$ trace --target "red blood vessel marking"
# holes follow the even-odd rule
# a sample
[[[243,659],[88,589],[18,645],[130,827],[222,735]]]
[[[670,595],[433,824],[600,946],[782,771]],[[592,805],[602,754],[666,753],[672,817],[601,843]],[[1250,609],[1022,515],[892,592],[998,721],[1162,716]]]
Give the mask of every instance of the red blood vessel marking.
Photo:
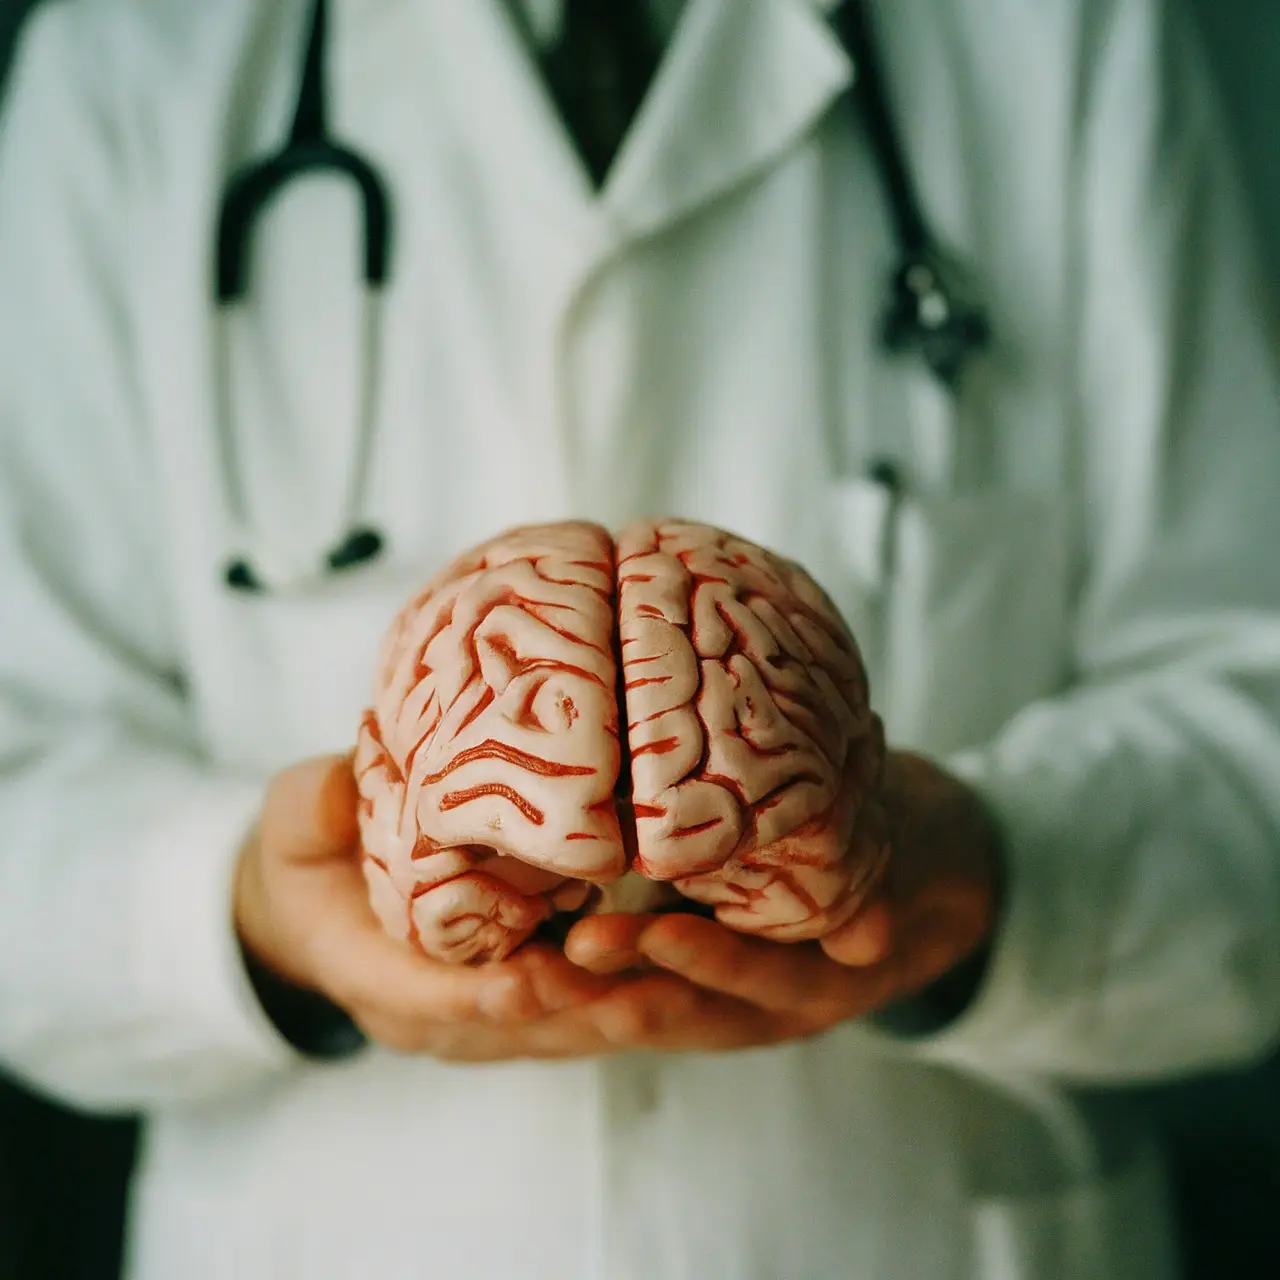
[[[432,785],[441,781],[458,769],[478,760],[495,759],[535,774],[551,777],[586,776],[597,772],[593,767],[568,765],[551,761],[495,739],[487,739],[484,743],[458,752],[441,771],[423,778],[424,785]]]
[[[646,754],[667,754],[681,747],[681,740],[676,737],[669,737],[651,743],[632,748],[631,754],[633,758]]]
[[[668,652],[665,652],[631,660],[626,664],[630,667],[636,667],[666,660],[672,655]]]
[[[364,715],[362,722],[363,728],[367,732],[377,748],[374,758],[367,763],[361,774],[380,767],[385,768],[392,779],[397,783],[403,783],[404,777],[399,765],[387,749],[382,738],[379,724],[373,711],[369,710]]]
[[[720,816],[707,821],[677,830],[673,833],[676,838],[693,836],[712,829],[720,825],[724,821]]]
[[[500,783],[490,783],[476,786],[463,791],[446,793],[439,802],[440,811],[445,812],[455,809],[474,800],[496,795],[506,800],[519,810],[534,825],[542,825],[546,816],[538,809],[511,787]]]
[[[496,695],[493,687],[486,687],[484,691],[471,710],[459,725],[457,732],[460,733],[468,727],[485,712],[495,699]]]
[[[624,688],[628,691],[651,685],[670,683],[671,676],[659,676],[657,677],[645,677],[635,680],[626,682]]]

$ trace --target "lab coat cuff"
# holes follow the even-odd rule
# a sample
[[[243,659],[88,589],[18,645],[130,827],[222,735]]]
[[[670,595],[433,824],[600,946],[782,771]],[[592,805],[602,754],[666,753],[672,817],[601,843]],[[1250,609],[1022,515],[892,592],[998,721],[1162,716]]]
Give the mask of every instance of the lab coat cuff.
[[[1033,766],[1012,773],[986,751],[976,750],[953,757],[946,766],[972,788],[988,808],[1000,832],[1004,857],[1001,913],[983,957],[979,979],[961,1008],[933,1024],[905,1028],[911,1049],[923,1057],[973,1069],[1041,1073],[1062,1056],[1063,1043],[1085,1033],[1096,986],[1098,942],[1088,922],[1100,915],[1082,896],[1090,892],[1089,858],[1067,858],[1062,833],[1074,830],[1070,815],[1080,797],[1054,786],[1052,775]]]
[[[984,985],[991,956],[991,949],[985,945],[923,990],[901,999],[870,1015],[868,1021],[877,1029],[905,1039],[936,1035],[956,1023],[972,1005]]]
[[[133,984],[140,1007],[154,1013],[158,1052],[183,1079],[182,1095],[238,1087],[287,1068],[297,1057],[260,1007],[242,958],[234,926],[233,894],[238,853],[259,812],[262,796],[261,784],[224,778],[197,782],[176,801],[170,816],[154,825],[137,850],[131,924]]]
[[[335,1061],[352,1056],[366,1048],[369,1041],[356,1022],[342,1009],[317,992],[295,986],[281,978],[242,948],[242,958],[258,1003],[280,1035],[303,1057],[317,1061]]]

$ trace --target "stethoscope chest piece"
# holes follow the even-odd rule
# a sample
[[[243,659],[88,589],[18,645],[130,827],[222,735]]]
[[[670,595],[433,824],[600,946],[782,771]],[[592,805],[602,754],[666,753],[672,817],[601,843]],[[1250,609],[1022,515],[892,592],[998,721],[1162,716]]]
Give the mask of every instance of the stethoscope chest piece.
[[[919,357],[949,390],[956,390],[971,359],[989,346],[992,334],[985,310],[965,299],[936,253],[918,253],[909,256],[894,272],[888,305],[882,321],[881,338],[887,352]]]
[[[866,5],[858,0],[843,0],[834,20],[855,68],[854,97],[885,187],[899,255],[889,286],[889,296],[878,337],[888,353],[918,357],[950,392],[957,392],[968,363],[991,344],[991,327],[985,311],[960,288],[960,273],[934,241],[906,161],[904,147],[895,125]]]

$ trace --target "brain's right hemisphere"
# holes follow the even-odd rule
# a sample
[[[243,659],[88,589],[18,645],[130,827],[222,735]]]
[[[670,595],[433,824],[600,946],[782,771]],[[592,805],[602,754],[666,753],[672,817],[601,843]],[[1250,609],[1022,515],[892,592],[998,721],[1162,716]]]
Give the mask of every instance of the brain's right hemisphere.
[[[401,611],[382,648],[374,702],[361,727],[356,759],[366,873],[374,907],[387,929],[440,958],[469,962],[505,956],[554,914],[592,909],[645,909],[665,891],[710,907],[726,926],[782,941],[819,937],[851,918],[878,877],[888,854],[877,796],[884,746],[857,649],[830,602],[801,569],[744,540],[706,526],[659,521],[633,526],[613,540],[597,525],[565,524],[514,530],[455,562]]]
[[[638,525],[623,532],[618,544],[620,634],[638,852],[634,868],[651,879],[672,880],[686,896],[715,905],[723,924],[784,940],[817,936],[849,918],[884,854],[877,826],[869,843],[852,840],[857,817],[872,818],[883,750],[857,650],[830,602],[802,570],[741,539],[699,525]]]

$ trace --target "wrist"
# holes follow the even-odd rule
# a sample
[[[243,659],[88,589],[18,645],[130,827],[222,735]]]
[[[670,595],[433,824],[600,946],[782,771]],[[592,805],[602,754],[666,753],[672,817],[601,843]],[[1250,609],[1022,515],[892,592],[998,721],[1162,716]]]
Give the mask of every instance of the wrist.
[[[872,1023],[900,1036],[924,1036],[940,1032],[965,1015],[980,994],[988,975],[1006,901],[1008,868],[1004,835],[996,815],[984,797],[964,780],[920,757],[898,752],[891,765],[896,804],[891,824],[900,855],[918,864],[917,910],[941,911],[948,921],[946,931],[956,958],[944,971],[871,1016]]]
[[[329,1061],[350,1056],[361,1049],[368,1042],[353,1019],[337,1005],[312,988],[275,957],[279,949],[273,945],[260,864],[256,856],[257,836],[255,831],[245,843],[236,866],[233,902],[234,924],[242,965],[260,1007],[281,1037],[302,1056]]]

